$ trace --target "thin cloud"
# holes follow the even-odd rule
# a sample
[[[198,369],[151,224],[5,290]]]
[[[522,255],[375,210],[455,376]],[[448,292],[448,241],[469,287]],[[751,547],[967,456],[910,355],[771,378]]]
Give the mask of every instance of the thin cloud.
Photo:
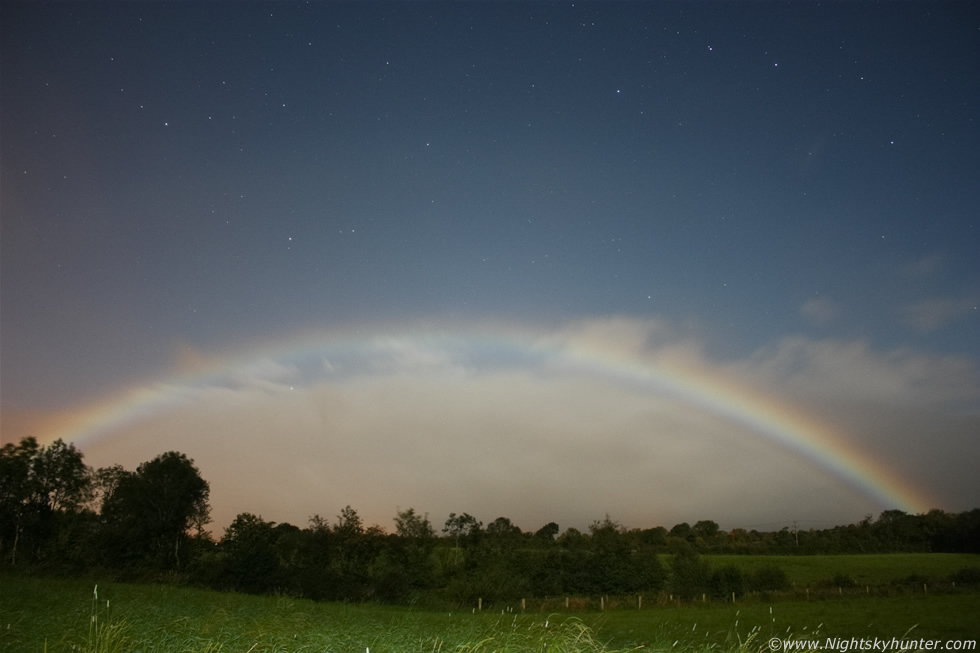
[[[974,297],[965,298],[936,298],[908,304],[901,308],[901,318],[904,325],[918,332],[929,333],[942,329],[950,323],[970,315],[976,315],[978,310],[978,300]]]
[[[822,298],[812,298],[808,300],[800,307],[800,314],[813,323],[819,325],[825,325],[835,320],[840,312],[838,305],[829,299],[820,297]]]
[[[930,254],[917,259],[908,265],[906,269],[909,274],[916,277],[926,277],[934,274],[941,270],[944,265],[944,257],[939,254]]]
[[[803,402],[869,403],[874,405],[915,406],[928,410],[974,403],[980,408],[980,379],[974,362],[967,358],[926,354],[906,347],[877,352],[866,341],[813,340],[802,337],[790,337],[759,350],[745,360],[731,363],[725,366],[730,374],[762,385],[769,392]]]

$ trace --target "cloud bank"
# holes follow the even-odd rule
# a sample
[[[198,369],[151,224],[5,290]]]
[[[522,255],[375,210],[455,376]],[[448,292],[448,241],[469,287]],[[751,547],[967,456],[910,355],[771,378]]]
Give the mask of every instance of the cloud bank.
[[[577,322],[547,329],[392,330],[374,335],[307,337],[196,376],[157,386],[155,396],[173,398],[101,432],[93,431],[80,440],[90,465],[121,463],[129,468],[166,450],[180,450],[193,458],[212,487],[214,527],[218,532],[239,512],[255,512],[267,519],[302,524],[314,513],[331,518],[349,503],[368,521],[389,528],[396,508],[415,507],[440,525],[450,512],[469,512],[485,522],[504,515],[528,531],[551,521],[581,529],[607,514],[634,528],[713,519],[726,527],[778,527],[792,521],[815,527],[848,522],[890,507],[843,481],[828,466],[761,436],[750,427],[687,400],[631,371],[647,369],[665,379],[682,372],[710,381],[705,388],[745,389],[827,425],[838,438],[940,508],[957,511],[975,507],[980,494],[973,472],[980,421],[980,383],[974,361],[932,356],[910,350],[876,351],[863,342],[787,338],[740,360],[711,360],[697,341],[683,336],[662,321],[615,318]]]

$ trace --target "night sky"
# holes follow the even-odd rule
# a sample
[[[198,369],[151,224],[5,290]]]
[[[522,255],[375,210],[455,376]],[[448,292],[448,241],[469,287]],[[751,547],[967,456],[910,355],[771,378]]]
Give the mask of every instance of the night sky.
[[[216,531],[243,511],[302,525],[311,514],[336,515],[347,503],[387,529],[397,506],[427,512],[439,528],[450,510],[490,521],[504,514],[529,531],[551,521],[581,528],[607,513],[634,528],[713,518],[725,527],[843,524],[889,508],[963,510],[980,506],[980,263],[980,13],[974,3],[510,3],[3,3],[0,7],[1,440],[72,438],[95,466],[139,463],[172,448],[193,458],[211,483]],[[895,506],[835,473],[829,457],[801,454],[711,405],[715,398],[746,406],[748,394],[759,400],[744,415],[770,414],[778,406],[818,423],[842,447],[877,466],[921,502]],[[623,378],[630,363],[651,375]],[[672,386],[685,373],[688,392]]]

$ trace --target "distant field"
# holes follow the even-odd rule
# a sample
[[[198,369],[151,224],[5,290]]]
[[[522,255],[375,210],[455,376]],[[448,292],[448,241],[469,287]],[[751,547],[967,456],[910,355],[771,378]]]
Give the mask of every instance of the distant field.
[[[759,555],[704,555],[714,568],[732,564],[747,573],[766,565],[774,565],[783,569],[791,582],[799,586],[812,585],[832,579],[837,573],[850,577],[857,585],[885,583],[917,576],[937,580],[945,579],[962,568],[972,567],[980,569],[980,554],[926,553],[903,554],[821,555],[781,556]]]
[[[474,614],[472,610],[422,610],[387,606],[320,603],[282,597],[259,597],[153,585],[99,584],[96,602],[93,582],[0,576],[0,650],[13,652],[108,651],[266,652],[323,651],[358,653],[396,651],[513,651],[615,651],[638,645],[681,653],[701,653],[709,643],[715,650],[764,653],[769,636],[802,637],[819,629],[818,637],[902,637],[910,628],[914,637],[979,637],[980,594],[912,595],[879,599],[846,599],[733,606],[720,603],[682,607],[650,607],[599,612],[521,614],[497,609]],[[755,627],[759,633],[751,646],[738,647]]]

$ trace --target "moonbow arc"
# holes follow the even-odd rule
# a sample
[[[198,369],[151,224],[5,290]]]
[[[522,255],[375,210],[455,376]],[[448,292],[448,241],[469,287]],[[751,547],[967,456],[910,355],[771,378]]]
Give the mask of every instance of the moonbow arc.
[[[327,380],[340,381],[354,376],[377,374],[396,369],[421,374],[453,367],[470,374],[493,368],[528,368],[549,373],[573,372],[593,375],[678,401],[736,424],[817,467],[883,508],[918,513],[927,512],[932,502],[922,493],[849,442],[847,438],[820,420],[702,368],[687,365],[655,363],[617,348],[543,338],[538,334],[467,333],[383,334],[358,337],[304,337],[218,359],[192,372],[125,393],[79,414],[68,426],[53,433],[47,439],[63,438],[83,446],[112,437],[124,427],[159,413],[193,396],[199,388],[243,383],[306,384]]]

